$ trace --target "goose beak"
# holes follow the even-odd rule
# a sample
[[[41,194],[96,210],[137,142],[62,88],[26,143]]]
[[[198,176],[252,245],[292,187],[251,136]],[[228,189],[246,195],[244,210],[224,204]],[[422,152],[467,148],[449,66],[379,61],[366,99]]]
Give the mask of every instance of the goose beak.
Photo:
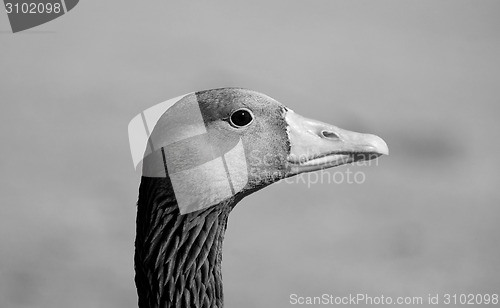
[[[381,138],[375,135],[358,133],[346,130],[318,121],[303,117],[288,109],[285,119],[288,125],[288,135],[290,143],[290,152],[288,156],[288,171],[290,176],[296,174],[328,168],[363,160],[370,160],[389,153],[388,147],[385,141]]]

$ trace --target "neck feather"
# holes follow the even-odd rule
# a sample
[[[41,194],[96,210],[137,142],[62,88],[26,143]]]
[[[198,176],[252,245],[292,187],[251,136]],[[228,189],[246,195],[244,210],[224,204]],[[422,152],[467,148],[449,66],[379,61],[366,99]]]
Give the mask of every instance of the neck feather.
[[[164,307],[223,307],[223,298],[221,268],[223,239],[229,213],[237,201],[232,199],[206,209],[184,215],[180,215],[169,178],[154,178],[142,177],[139,194],[135,248],[135,280],[138,292],[139,302],[139,307],[143,308]]]

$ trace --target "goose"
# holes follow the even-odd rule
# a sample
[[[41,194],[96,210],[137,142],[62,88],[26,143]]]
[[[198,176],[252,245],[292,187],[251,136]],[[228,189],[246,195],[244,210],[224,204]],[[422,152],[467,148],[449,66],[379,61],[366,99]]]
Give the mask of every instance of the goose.
[[[223,241],[229,214],[241,199],[277,181],[305,172],[310,172],[362,160],[367,160],[388,154],[387,144],[378,136],[353,132],[301,116],[270,97],[255,91],[239,88],[220,88],[191,93],[180,98],[160,116],[149,136],[147,149],[142,162],[142,173],[137,208],[135,252],[135,281],[137,289],[139,307],[223,307],[223,288],[221,270]]]

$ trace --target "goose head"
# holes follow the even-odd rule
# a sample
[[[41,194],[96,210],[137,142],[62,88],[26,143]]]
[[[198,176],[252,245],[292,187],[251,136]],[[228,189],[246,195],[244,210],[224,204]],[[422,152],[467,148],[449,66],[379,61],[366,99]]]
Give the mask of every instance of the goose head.
[[[379,136],[358,133],[341,129],[335,126],[301,116],[270,97],[254,91],[234,88],[224,88],[198,92],[182,97],[159,118],[150,137],[149,144],[152,150],[145,156],[142,175],[154,177],[170,177],[180,210],[183,214],[211,206],[231,197],[242,197],[279,180],[304,172],[309,172],[332,167],[361,160],[369,160],[388,153],[388,146]]]
[[[186,306],[222,307],[222,285],[220,265],[222,257],[222,241],[229,213],[242,198],[277,181],[305,172],[315,171],[361,160],[369,160],[388,153],[387,144],[378,136],[347,131],[335,126],[301,116],[272,98],[254,91],[237,88],[222,88],[192,93],[178,98],[158,117],[148,125],[152,127],[143,160],[141,187],[139,193],[135,265],[140,307],[173,306],[182,303]]]

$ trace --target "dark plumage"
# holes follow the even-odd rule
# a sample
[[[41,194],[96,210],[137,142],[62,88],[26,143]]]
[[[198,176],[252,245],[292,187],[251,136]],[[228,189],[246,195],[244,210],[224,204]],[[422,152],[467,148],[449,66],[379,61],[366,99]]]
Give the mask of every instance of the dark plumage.
[[[161,177],[142,176],[139,192],[135,259],[136,281],[140,307],[223,307],[223,298],[221,268],[223,238],[229,213],[242,198],[280,179],[300,173],[312,171],[362,159],[370,159],[388,152],[385,143],[379,137],[348,132],[330,125],[300,117],[276,101],[262,94],[244,89],[225,88],[198,92],[190,95],[190,99],[198,104],[207,133],[202,141],[193,143],[173,151],[177,143],[161,148],[166,175]],[[179,200],[179,188],[174,189],[172,179],[173,165],[184,167],[195,160],[198,166],[222,157],[232,194],[215,204],[208,204],[199,210],[181,214]],[[199,184],[199,179],[206,179],[218,171],[205,168],[202,174],[181,188],[196,195],[200,193],[199,185],[206,185],[207,193],[222,191],[224,182],[217,180]],[[245,161],[231,160],[227,155],[238,143],[243,145]],[[161,126],[161,118],[151,136],[172,133]],[[244,127],[233,123],[243,124],[249,121],[247,111],[252,117],[251,122]],[[144,170],[149,168],[145,157]],[[237,183],[244,183],[239,189]],[[239,109],[240,114],[232,115]],[[206,200],[214,198],[207,195]],[[171,107],[166,113],[173,112]]]

